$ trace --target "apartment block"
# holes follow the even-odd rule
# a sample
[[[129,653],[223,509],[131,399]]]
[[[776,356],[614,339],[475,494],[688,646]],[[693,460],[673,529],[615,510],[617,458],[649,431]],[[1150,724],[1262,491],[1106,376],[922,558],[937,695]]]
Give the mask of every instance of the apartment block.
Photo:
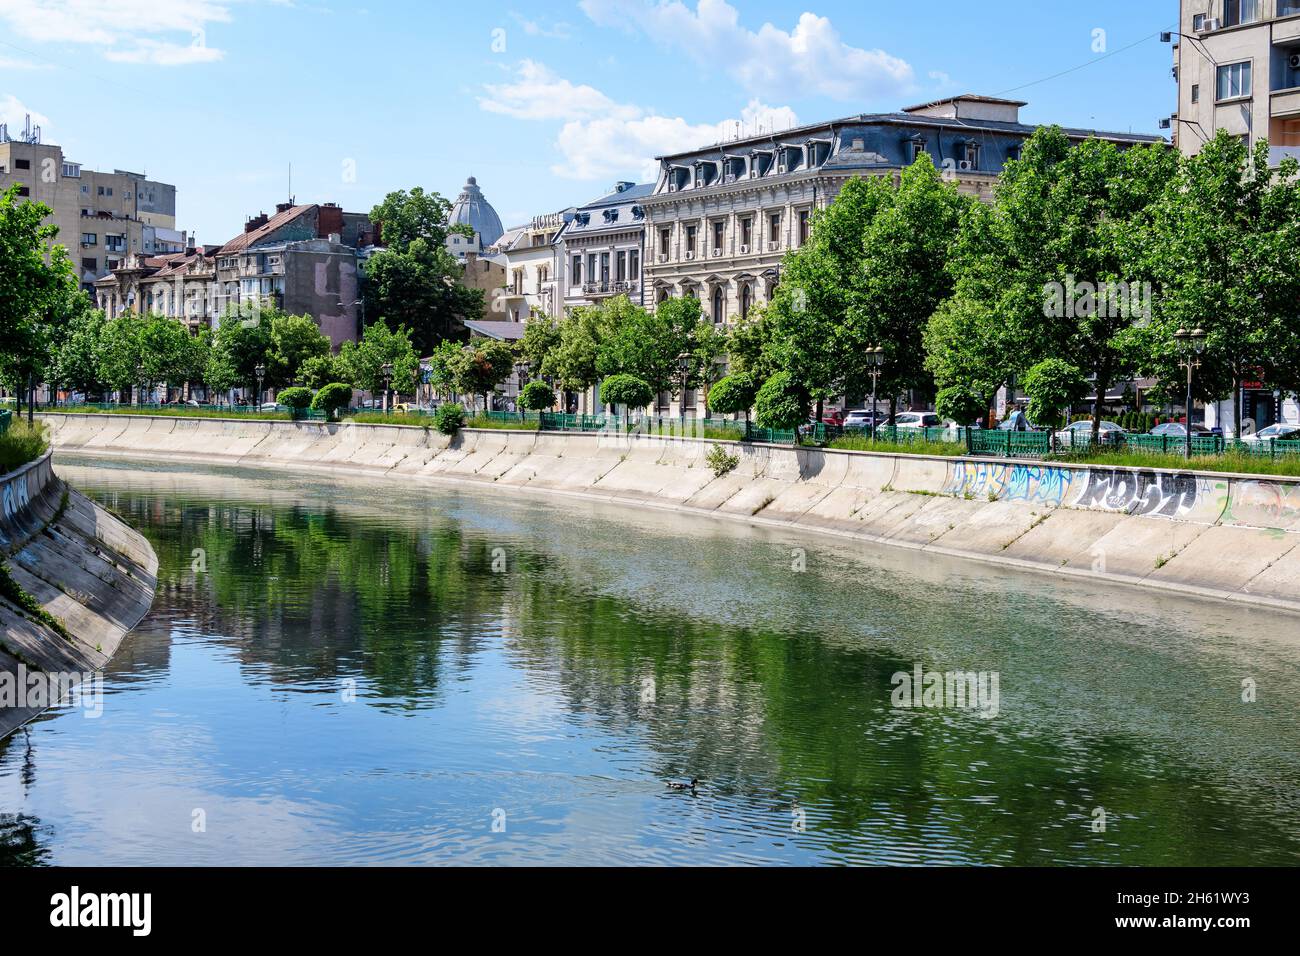
[[[1178,86],[1178,106],[1169,123],[1180,151],[1192,156],[1221,128],[1253,145],[1264,137],[1270,145],[1274,164],[1287,155],[1300,157],[1300,0],[1181,0],[1179,31],[1164,36],[1173,43],[1173,74]]]
[[[124,263],[129,254],[148,256],[178,252],[185,248],[185,236],[176,230],[176,186],[148,179],[144,174],[119,169],[109,173],[90,170],[66,158],[60,146],[42,143],[39,128],[28,127],[12,137],[6,124],[0,124],[0,192],[16,184],[22,197],[47,205],[53,211],[48,221],[59,229],[57,239],[67,250],[83,288],[93,292],[93,282]]]

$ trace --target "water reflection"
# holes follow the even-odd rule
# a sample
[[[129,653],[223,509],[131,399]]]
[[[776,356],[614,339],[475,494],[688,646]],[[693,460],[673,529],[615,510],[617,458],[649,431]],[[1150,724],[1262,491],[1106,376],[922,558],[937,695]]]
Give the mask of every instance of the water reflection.
[[[376,482],[350,484],[238,471],[209,476],[114,466],[60,470],[149,534],[162,564],[156,609],[113,661],[102,721],[58,711],[32,726],[32,753],[0,748],[0,809],[27,828],[41,852],[0,842],[0,862],[474,862],[484,863],[767,862],[1295,864],[1300,820],[1295,619],[1135,592],[1106,591],[897,551],[582,503]],[[901,710],[890,707],[891,674],[925,667],[999,671],[1003,698],[996,721],[955,710]],[[698,796],[667,792],[665,779],[703,779]],[[1269,691],[1243,706],[1238,685],[1248,675]],[[794,549],[807,551],[807,573],[793,571]],[[1091,829],[1098,806],[1107,811],[1106,833]]]

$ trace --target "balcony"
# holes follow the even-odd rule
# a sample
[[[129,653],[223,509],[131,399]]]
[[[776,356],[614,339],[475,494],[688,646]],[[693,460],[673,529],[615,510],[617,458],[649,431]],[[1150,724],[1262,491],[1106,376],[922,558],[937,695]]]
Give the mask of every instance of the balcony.
[[[1271,93],[1270,115],[1274,117],[1283,117],[1300,116],[1300,87],[1275,91]]]
[[[629,295],[637,293],[639,284],[636,280],[619,280],[615,281],[590,282],[584,283],[581,288],[582,295],[589,296],[616,295],[625,294]]]

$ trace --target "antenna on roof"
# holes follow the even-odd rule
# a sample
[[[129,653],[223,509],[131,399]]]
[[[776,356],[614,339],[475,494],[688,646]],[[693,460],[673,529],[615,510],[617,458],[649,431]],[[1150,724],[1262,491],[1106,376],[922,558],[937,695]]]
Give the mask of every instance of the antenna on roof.
[[[292,184],[292,162],[289,160],[288,167],[288,194],[291,200],[293,195]]]

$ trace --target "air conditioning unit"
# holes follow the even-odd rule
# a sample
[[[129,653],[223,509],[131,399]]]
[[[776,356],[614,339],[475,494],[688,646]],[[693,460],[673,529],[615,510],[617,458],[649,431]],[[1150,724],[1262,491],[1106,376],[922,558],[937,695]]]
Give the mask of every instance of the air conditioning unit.
[[[1203,23],[1200,32],[1207,33],[1217,31],[1222,28],[1222,21],[1217,18],[1206,18]]]
[[[696,254],[692,251],[685,252],[685,259],[688,261],[694,260]]]
[[[785,174],[787,171],[787,166],[783,164],[777,166],[777,170],[778,174]]]
[[[758,170],[756,169],[751,169],[749,174],[749,178],[753,179],[758,178],[759,174]]]
[[[676,192],[678,188],[676,183],[669,183],[668,188],[668,192]]]
[[[1288,65],[1293,70],[1300,70],[1300,53],[1291,53],[1288,58]]]
[[[770,251],[776,252],[779,248],[779,241],[773,240],[768,243],[769,252]]]
[[[668,262],[669,257],[667,253],[660,253],[658,261],[661,263],[665,263]]]
[[[721,257],[723,252],[722,248],[714,248],[712,251],[712,256],[715,258]]]
[[[749,245],[740,245],[740,254],[744,255],[749,253],[750,249]]]

